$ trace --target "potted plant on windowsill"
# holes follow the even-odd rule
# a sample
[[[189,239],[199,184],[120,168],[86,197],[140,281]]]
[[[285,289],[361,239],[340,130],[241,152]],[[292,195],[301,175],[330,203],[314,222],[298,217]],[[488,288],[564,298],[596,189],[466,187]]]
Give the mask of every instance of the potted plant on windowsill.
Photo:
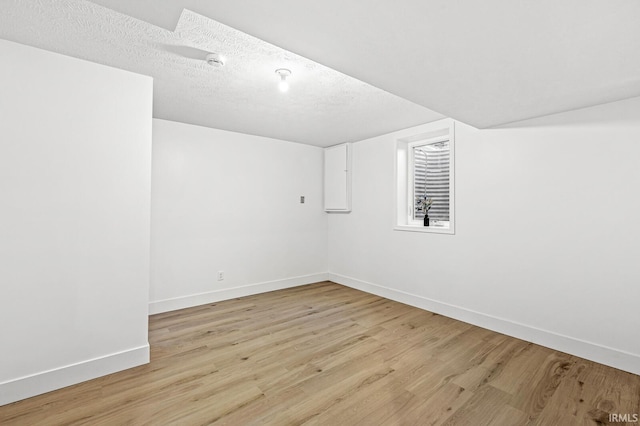
[[[417,208],[419,211],[424,213],[423,225],[426,227],[430,226],[429,225],[429,218],[428,213],[433,203],[433,199],[430,197],[425,197],[427,196],[423,197],[419,197],[417,200]]]

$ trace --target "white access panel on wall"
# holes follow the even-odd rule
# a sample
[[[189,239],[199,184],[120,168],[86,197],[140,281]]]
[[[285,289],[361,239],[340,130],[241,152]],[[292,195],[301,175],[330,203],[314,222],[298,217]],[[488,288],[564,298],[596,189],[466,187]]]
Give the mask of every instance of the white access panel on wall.
[[[327,148],[325,149],[324,158],[324,197],[325,211],[330,212],[347,212],[351,211],[351,144],[347,143]]]

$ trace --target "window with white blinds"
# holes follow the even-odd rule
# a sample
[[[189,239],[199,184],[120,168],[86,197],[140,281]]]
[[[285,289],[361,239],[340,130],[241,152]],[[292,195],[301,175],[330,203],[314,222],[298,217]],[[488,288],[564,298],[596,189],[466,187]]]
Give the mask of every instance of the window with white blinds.
[[[451,119],[444,119],[418,127],[420,133],[407,133],[396,140],[395,165],[396,184],[395,189],[395,219],[394,230],[427,233],[447,234],[455,235],[455,121]]]
[[[421,200],[433,200],[428,212],[429,220],[444,221],[449,222],[450,202],[450,152],[448,139],[436,142],[411,146],[413,185],[412,189],[413,193],[411,198],[413,201],[411,211],[414,220],[423,220],[425,213]]]

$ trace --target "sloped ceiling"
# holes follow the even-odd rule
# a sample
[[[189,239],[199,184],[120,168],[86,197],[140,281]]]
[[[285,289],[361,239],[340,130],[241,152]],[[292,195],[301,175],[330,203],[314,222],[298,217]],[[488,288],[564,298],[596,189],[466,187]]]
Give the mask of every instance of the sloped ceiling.
[[[186,9],[182,9],[170,30],[87,1],[79,0],[7,0],[2,2],[0,17],[0,37],[13,41],[147,75],[154,77],[154,117],[320,146],[329,146],[344,142],[355,141],[439,119],[442,115],[298,55]],[[290,90],[286,95],[278,91],[279,77],[274,73],[277,68],[291,69]],[[208,66],[204,59],[210,51],[226,55],[226,65],[220,69]]]
[[[253,0],[216,1],[198,0],[94,0],[98,3],[169,29],[174,28],[182,10],[187,8],[433,110],[478,127],[489,127],[525,119],[632,97],[640,96],[640,2],[633,0],[520,0],[427,0],[330,0],[316,1],[282,0],[275,1]]]

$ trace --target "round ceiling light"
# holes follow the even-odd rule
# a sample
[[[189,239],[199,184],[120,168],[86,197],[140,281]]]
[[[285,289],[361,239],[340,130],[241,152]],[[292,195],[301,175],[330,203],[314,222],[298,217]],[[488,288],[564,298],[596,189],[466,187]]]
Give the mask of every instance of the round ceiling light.
[[[274,72],[280,76],[280,81],[278,85],[279,88],[281,92],[287,92],[289,89],[289,84],[287,80],[287,78],[291,75],[291,71],[288,69],[282,68],[277,70]]]

